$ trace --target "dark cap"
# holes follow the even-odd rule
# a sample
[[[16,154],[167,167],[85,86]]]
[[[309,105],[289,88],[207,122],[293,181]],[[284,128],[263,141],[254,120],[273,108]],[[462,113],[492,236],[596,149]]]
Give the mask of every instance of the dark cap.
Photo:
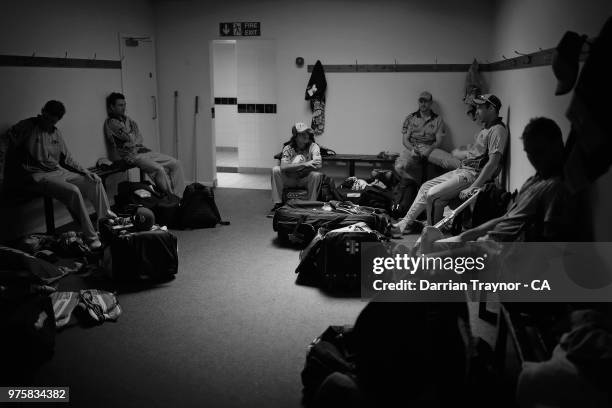
[[[488,103],[495,107],[498,111],[501,109],[502,104],[500,99],[496,96],[492,94],[481,94],[483,95],[479,95],[473,99],[474,103],[479,105],[483,104]]]
[[[562,95],[568,93],[573,88],[578,76],[579,68],[579,60],[581,51],[587,36],[581,36],[574,32],[569,31],[564,34],[562,39],[553,53],[553,57],[552,66],[554,74],[558,81],[557,86],[555,91],[555,95]]]
[[[153,212],[149,209],[145,207],[139,207],[133,217],[133,223],[136,230],[142,231],[146,231],[150,230],[155,223],[155,217]]]

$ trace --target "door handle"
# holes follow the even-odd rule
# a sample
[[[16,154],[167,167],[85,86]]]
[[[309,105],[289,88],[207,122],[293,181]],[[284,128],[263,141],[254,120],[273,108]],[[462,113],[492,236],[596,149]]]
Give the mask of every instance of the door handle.
[[[153,115],[152,119],[157,119],[157,109],[156,96],[151,96],[152,100]]]

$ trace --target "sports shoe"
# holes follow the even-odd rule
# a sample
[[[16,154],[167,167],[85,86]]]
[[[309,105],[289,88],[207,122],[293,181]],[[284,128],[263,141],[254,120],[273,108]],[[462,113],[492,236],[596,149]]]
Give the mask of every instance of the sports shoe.
[[[272,209],[271,209],[267,215],[267,218],[273,218],[274,215],[276,211],[277,210],[283,206],[283,204],[281,203],[276,203]]]
[[[90,250],[97,250],[101,248],[102,244],[98,237],[99,236],[95,236],[83,240],[86,243]]]
[[[405,219],[401,219],[400,221],[395,224],[392,224],[392,236],[398,238],[402,236],[400,235],[416,234],[421,232],[425,224],[421,222],[416,220],[412,221],[409,221]]]

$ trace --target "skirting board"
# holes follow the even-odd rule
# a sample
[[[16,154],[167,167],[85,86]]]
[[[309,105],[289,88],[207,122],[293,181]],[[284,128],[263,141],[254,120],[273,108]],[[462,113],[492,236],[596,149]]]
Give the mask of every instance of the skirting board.
[[[238,169],[238,173],[253,174],[270,174],[271,168],[248,167],[239,167]]]
[[[198,181],[198,183],[199,183],[206,186],[215,188],[218,186],[218,182],[216,177],[214,180],[210,181]],[[192,181],[185,180],[186,185],[192,184],[194,182]]]
[[[226,173],[238,173],[238,167],[221,166],[217,166],[216,169],[217,172]]]
[[[216,146],[216,151],[219,152],[238,152],[238,147],[226,146]]]

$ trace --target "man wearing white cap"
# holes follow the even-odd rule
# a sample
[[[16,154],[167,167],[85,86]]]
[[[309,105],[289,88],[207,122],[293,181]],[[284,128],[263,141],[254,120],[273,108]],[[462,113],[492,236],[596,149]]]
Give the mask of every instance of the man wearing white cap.
[[[322,167],[322,160],[319,146],[315,143],[313,130],[304,123],[298,122],[293,125],[292,130],[292,136],[288,144],[283,148],[280,166],[273,166],[271,180],[272,198],[274,205],[270,213],[273,214],[282,204],[282,194],[284,187],[307,187],[308,190],[309,200],[317,200],[319,191],[323,176],[321,172],[315,171]]]

